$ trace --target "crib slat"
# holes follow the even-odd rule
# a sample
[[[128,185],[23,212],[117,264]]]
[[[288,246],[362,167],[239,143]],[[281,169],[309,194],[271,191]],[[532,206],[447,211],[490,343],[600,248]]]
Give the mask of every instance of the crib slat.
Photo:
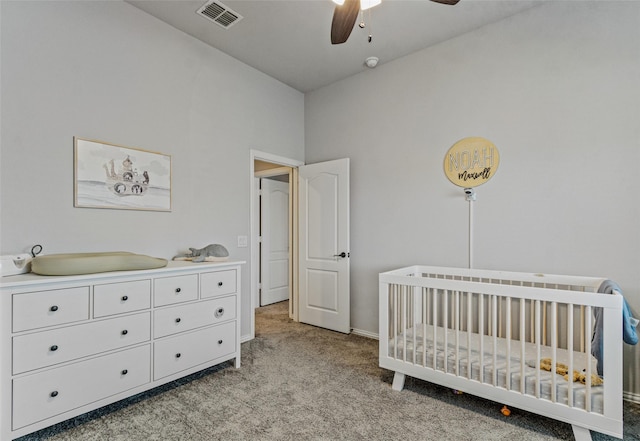
[[[403,338],[403,349],[404,347],[403,356],[403,361],[407,362],[407,348],[408,350],[407,341],[407,333],[408,329],[407,324],[407,301],[406,297],[407,287],[406,285],[402,285],[401,292],[401,300],[402,310],[401,321],[401,327]]]
[[[512,335],[511,324],[511,298],[505,298],[506,302],[506,315],[505,319],[506,325],[506,365],[505,382],[505,386],[507,390],[511,390],[511,339]]]
[[[449,297],[450,291],[445,289],[443,297],[443,360],[443,366],[444,372],[448,372],[448,359],[447,355],[448,347],[448,334],[449,304]]]
[[[580,328],[582,331],[580,335],[580,350],[581,352],[585,352],[585,321],[584,323],[585,317],[585,306],[581,305],[580,309],[581,313],[580,322]]]
[[[585,410],[589,412],[591,411],[591,383],[592,367],[592,363],[588,362],[586,368],[585,399]],[[589,330],[593,329],[593,325],[592,321],[593,317],[593,308],[587,305],[585,313],[586,317],[585,318],[586,323],[585,326],[585,333]],[[585,337],[586,343],[586,353],[590,355],[592,350],[591,343],[591,339]]]
[[[423,309],[422,320],[423,324],[422,347],[422,366],[426,368],[426,355],[427,353],[426,348],[427,318],[427,310],[428,296],[429,288],[422,288],[422,294],[423,298],[422,299]]]
[[[392,313],[393,323],[393,328],[394,354],[394,358],[397,359],[398,357],[398,344],[399,346],[398,337],[398,310],[399,312],[398,303],[398,291],[399,287],[396,283],[393,287],[393,300],[394,304]]]
[[[569,379],[571,380],[573,376],[574,364],[574,357],[573,348],[574,344],[573,340],[574,336],[573,334],[574,320],[574,304],[567,304],[567,350],[569,354],[568,367],[568,371]],[[568,400],[567,402],[568,406],[573,407],[573,381],[567,381],[567,388]]]
[[[547,327],[546,329],[547,323],[547,316],[546,318],[547,312],[547,302],[543,300],[543,304],[542,313],[543,314],[542,321],[543,326],[542,329],[542,344],[546,346],[547,344]]]
[[[498,296],[491,296],[492,310],[492,314],[493,318],[492,323],[492,342],[493,346],[492,363],[492,384],[497,387],[497,341],[498,337],[497,330],[498,323],[497,316]]]
[[[526,301],[523,297],[520,300],[520,352],[521,355],[520,360],[520,393],[524,394],[526,390],[525,373],[526,345],[525,333],[526,327],[525,328],[526,306]]]
[[[553,368],[551,377],[552,379],[551,402],[557,402],[557,375],[555,375],[556,371],[557,363],[557,347],[558,343],[557,316],[557,302],[551,302],[551,334],[552,356],[552,368]]]
[[[408,287],[408,291],[407,295],[409,304],[408,307],[409,307],[410,327],[413,331],[412,338],[412,345],[413,349],[412,354],[412,363],[416,364],[417,349],[418,347],[417,336],[416,315],[415,310],[416,306],[415,287]]]
[[[471,342],[472,326],[472,315],[473,295],[470,291],[467,294],[467,378],[472,378],[471,350],[472,350]]]
[[[540,337],[541,329],[540,312],[541,306],[539,300],[535,300],[535,325],[534,323],[535,329],[536,351],[536,364],[538,365],[538,369],[536,369],[536,383],[535,394],[536,398],[540,398],[541,374],[539,366],[541,357],[541,335]]]
[[[502,337],[504,336],[502,307],[502,302],[503,298],[498,298],[498,307],[496,316],[498,321],[497,331],[497,335],[498,337]]]
[[[455,359],[454,372],[457,377],[459,374],[459,364],[460,356],[459,352],[460,338],[460,297],[460,291],[454,291],[455,304],[454,309],[455,317],[454,315],[455,339]]]
[[[434,289],[432,299],[432,326],[433,330],[432,337],[432,353],[433,351],[432,360],[432,368],[435,370],[437,366],[437,330],[438,328],[437,305],[438,304],[437,299],[438,299],[437,290]]]
[[[531,344],[536,342],[535,337],[535,311],[533,305],[533,301],[532,304],[530,308],[530,317],[529,321],[530,327],[530,340]]]
[[[484,382],[484,324],[484,295],[479,293],[478,304],[478,310],[479,315],[478,319],[479,333],[478,331],[479,337],[479,370],[478,379],[481,383]]]

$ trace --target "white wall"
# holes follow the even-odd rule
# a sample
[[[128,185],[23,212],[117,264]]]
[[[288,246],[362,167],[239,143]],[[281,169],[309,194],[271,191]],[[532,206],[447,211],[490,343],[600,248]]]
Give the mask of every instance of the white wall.
[[[304,154],[304,95],[122,2],[17,2],[1,1],[1,103],[0,254],[26,252],[34,243],[42,244],[46,253],[124,250],[168,258],[188,249],[214,243],[225,244],[234,260],[247,260],[243,277],[242,335],[250,334],[249,259],[248,248],[237,248],[237,235],[249,235],[249,149],[254,149],[301,160]],[[74,136],[172,154],[173,209],[171,213],[73,208],[73,140]]]
[[[477,189],[478,198],[474,205],[475,267],[480,268],[612,277],[620,284],[636,316],[640,316],[640,201],[636,171],[640,156],[640,2],[590,2],[583,1],[550,3],[335,84],[305,95],[305,131],[307,163],[342,157],[351,157],[351,203],[352,327],[377,334],[377,272],[412,264],[467,266],[468,205],[461,190],[449,182],[443,173],[443,159],[448,148],[463,137],[480,136],[491,140],[501,152],[500,169],[491,181]],[[640,395],[640,349],[625,346],[625,390]]]

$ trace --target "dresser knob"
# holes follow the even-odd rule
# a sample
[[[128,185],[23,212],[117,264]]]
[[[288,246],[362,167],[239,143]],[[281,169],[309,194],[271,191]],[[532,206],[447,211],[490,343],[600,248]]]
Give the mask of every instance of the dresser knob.
[[[50,393],[50,397],[54,398],[58,395],[58,391],[53,391]]]
[[[223,282],[221,280],[219,283],[218,281],[218,286],[221,287],[223,286]]]
[[[223,342],[223,340],[218,340],[218,344],[222,344]]]
[[[58,306],[56,305],[54,305],[50,307],[50,311],[54,312],[58,310]]]
[[[224,312],[224,308],[221,307],[217,309],[216,310],[214,313],[214,316],[217,318],[219,318],[223,316]]]
[[[126,330],[122,330],[122,335],[126,335],[128,334],[128,330],[124,329]]]
[[[123,301],[127,301],[128,300],[128,296],[127,295],[123,295],[125,296],[122,296],[121,300]]]
[[[121,371],[121,375],[127,375],[128,371],[129,370],[125,369]]]
[[[58,346],[56,345],[52,345],[50,348],[51,351],[56,351],[58,350]]]
[[[176,358],[180,358],[181,357],[181,353],[177,353],[175,356]]]
[[[180,293],[181,292],[181,288],[176,288],[175,291],[176,293]]]
[[[181,322],[181,318],[176,318],[175,321],[176,323],[180,323]]]

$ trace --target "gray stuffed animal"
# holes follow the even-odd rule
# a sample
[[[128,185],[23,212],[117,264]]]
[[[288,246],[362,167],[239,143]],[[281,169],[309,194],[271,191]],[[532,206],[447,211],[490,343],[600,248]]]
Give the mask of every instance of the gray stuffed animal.
[[[190,260],[193,262],[216,261],[226,261],[229,256],[227,249],[223,245],[217,244],[210,244],[201,249],[189,248],[190,252],[172,257],[175,260]]]

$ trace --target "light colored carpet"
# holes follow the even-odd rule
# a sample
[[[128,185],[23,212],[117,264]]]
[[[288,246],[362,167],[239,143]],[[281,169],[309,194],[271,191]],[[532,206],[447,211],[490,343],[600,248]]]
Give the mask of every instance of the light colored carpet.
[[[242,344],[242,367],[237,370],[229,363],[206,371],[22,438],[19,441],[121,440],[126,441],[177,440],[203,441],[218,440],[561,440],[573,440],[571,427],[567,424],[515,409],[509,418],[500,413],[501,405],[469,395],[455,395],[448,389],[408,378],[402,392],[391,391],[392,373],[378,368],[378,341],[354,335],[345,335],[290,321],[287,316],[287,302],[256,310],[256,339]],[[625,440],[640,440],[640,405],[625,403]],[[594,433],[594,440],[602,441],[615,439]]]

